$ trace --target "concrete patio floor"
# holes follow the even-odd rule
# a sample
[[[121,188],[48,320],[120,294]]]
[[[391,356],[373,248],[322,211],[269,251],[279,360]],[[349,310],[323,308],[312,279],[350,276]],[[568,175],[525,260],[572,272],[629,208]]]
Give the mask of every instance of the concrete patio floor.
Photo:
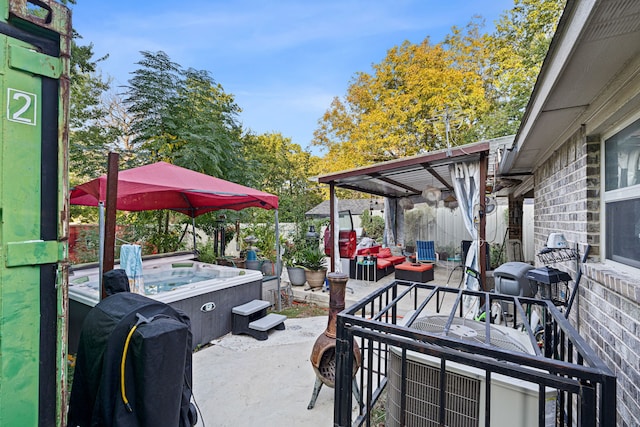
[[[267,341],[259,341],[249,336],[229,334],[213,341],[212,345],[193,354],[193,393],[201,413],[198,426],[217,427],[291,426],[324,427],[333,425],[333,412],[334,390],[325,386],[321,389],[314,408],[308,409],[316,376],[309,360],[314,342],[327,326],[327,316],[290,319],[285,320],[286,329],[282,331],[270,331]],[[380,287],[390,283],[395,278],[392,274],[376,282],[350,280],[347,284],[346,303],[347,307],[362,299]],[[293,289],[295,299],[328,306],[329,298],[328,292],[305,290],[303,285]],[[452,266],[439,265],[435,270],[434,284],[445,285]],[[460,268],[453,273],[449,286],[457,286],[460,276]]]

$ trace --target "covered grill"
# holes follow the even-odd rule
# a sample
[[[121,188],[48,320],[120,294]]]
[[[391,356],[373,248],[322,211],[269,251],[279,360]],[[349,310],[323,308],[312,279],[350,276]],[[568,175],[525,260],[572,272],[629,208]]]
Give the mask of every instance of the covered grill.
[[[494,272],[495,289],[498,293],[516,296],[533,297],[537,294],[537,285],[534,280],[527,275],[534,267],[527,263],[521,262],[508,262],[499,266]]]

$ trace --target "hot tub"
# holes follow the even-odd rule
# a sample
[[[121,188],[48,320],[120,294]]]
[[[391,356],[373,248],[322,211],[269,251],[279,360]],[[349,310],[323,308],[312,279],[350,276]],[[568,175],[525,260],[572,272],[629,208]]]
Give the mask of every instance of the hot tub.
[[[235,306],[243,304],[254,299],[260,299],[262,295],[262,275],[259,271],[240,269],[195,261],[191,256],[169,257],[143,261],[143,268],[145,295],[151,298],[165,303],[186,313],[190,317],[194,348],[230,332],[232,328],[231,310]],[[75,269],[69,276],[69,353],[76,352],[83,321],[90,309],[98,303],[98,268]]]

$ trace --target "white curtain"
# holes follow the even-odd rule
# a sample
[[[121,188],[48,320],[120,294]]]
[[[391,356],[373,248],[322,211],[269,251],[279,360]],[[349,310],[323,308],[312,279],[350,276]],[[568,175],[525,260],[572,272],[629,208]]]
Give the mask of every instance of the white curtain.
[[[464,221],[465,226],[472,237],[472,242],[465,261],[465,266],[469,267],[479,272],[479,246],[478,231],[475,226],[474,221],[474,207],[480,203],[480,193],[484,194],[484,188],[479,184],[480,176],[480,161],[474,161],[472,162],[463,162],[455,163],[450,165],[450,173],[453,181],[456,198]],[[465,317],[475,317],[478,310],[479,302],[477,297],[466,297],[463,301],[463,309],[465,313]],[[465,283],[465,288],[473,290],[479,290],[479,284],[477,280],[466,274]]]
[[[405,245],[404,218],[405,216],[403,208],[398,207],[396,217],[396,244],[402,245],[403,249]]]
[[[392,201],[386,197],[384,199],[384,227],[383,244],[387,247],[395,246],[396,243],[395,228],[397,205],[396,201]]]
[[[383,240],[383,244],[389,247],[395,246],[399,244],[404,246],[404,210],[399,203],[399,199],[394,199],[384,198],[384,216],[385,226]]]

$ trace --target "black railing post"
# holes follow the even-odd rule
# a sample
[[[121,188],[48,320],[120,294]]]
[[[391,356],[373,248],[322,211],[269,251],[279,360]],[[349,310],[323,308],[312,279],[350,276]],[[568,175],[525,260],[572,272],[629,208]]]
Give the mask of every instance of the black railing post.
[[[581,381],[580,406],[580,414],[578,422],[581,427],[596,427],[596,393],[594,385],[585,381]]]
[[[438,417],[439,421],[439,425],[444,426],[446,419],[446,401],[447,381],[446,362],[445,358],[441,358],[440,362],[439,381],[439,413]]]
[[[617,392],[616,377],[604,376],[603,379],[600,391],[600,416],[601,425],[606,426],[617,426],[617,408],[616,401]]]
[[[402,348],[401,369],[401,391],[400,395],[401,399],[400,412],[400,425],[405,427],[406,423],[406,398],[407,394],[406,392],[407,384],[406,386],[407,376],[407,350]]]
[[[392,322],[395,324],[397,324],[397,316],[398,314],[396,305],[395,304],[392,308],[391,313],[392,311]],[[397,297],[397,286],[393,286],[392,291],[392,298],[394,301]]]
[[[336,360],[334,410],[334,426],[339,427],[351,427],[352,390],[353,372],[353,338],[345,325],[344,319],[339,313],[337,317],[336,340]]]

